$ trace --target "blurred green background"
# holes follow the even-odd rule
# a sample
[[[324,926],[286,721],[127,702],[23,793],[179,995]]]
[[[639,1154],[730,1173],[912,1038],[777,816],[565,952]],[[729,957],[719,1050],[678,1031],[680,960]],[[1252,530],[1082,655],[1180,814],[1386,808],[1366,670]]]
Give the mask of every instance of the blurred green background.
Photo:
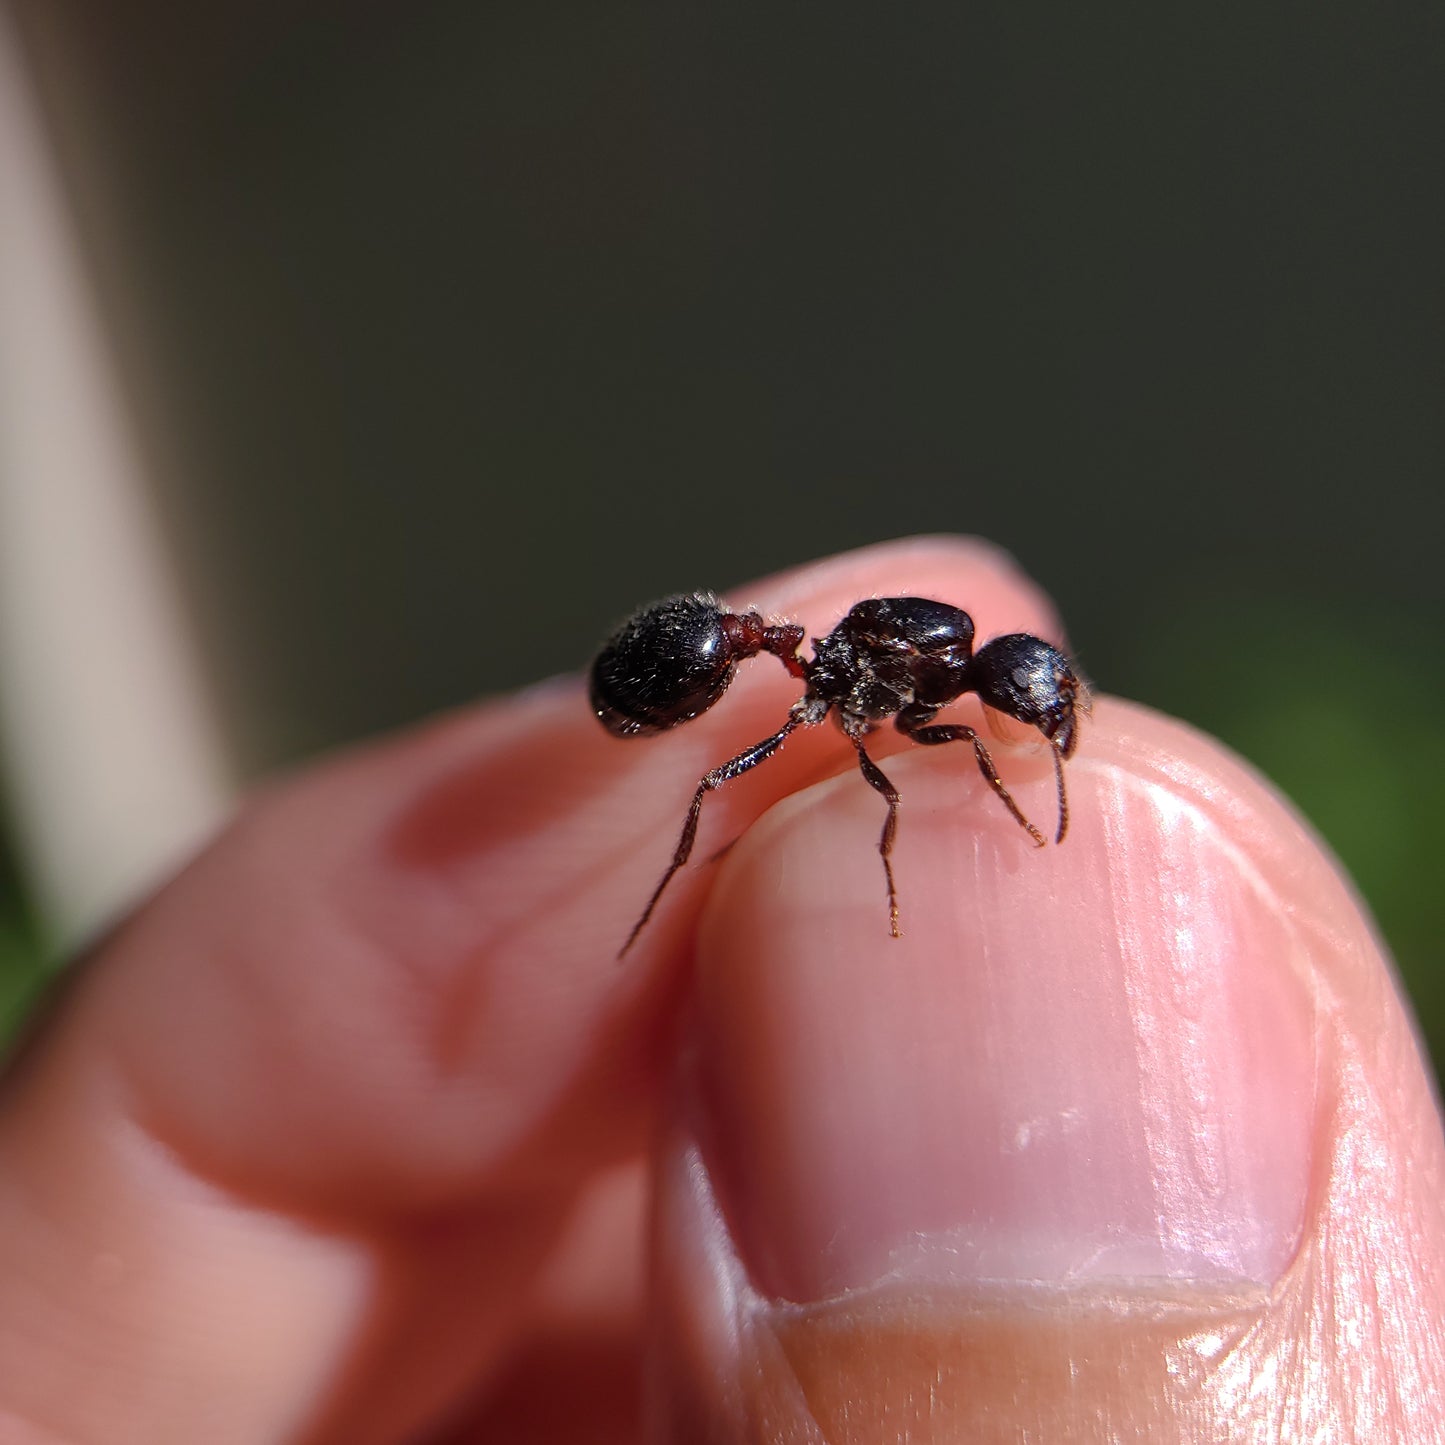
[[[1267,0],[1225,7],[670,3],[322,5],[23,0],[17,7],[147,437],[207,659],[248,772],[586,660],[600,632],[639,601],[679,587],[719,586],[836,549],[915,531],[976,531],[1005,544],[1056,595],[1088,674],[1219,734],[1278,780],[1358,878],[1407,977],[1438,1060],[1445,1057],[1442,745],[1440,487],[1445,451],[1444,7],[1312,7]],[[20,996],[41,935],[11,858],[0,869],[0,1001]]]

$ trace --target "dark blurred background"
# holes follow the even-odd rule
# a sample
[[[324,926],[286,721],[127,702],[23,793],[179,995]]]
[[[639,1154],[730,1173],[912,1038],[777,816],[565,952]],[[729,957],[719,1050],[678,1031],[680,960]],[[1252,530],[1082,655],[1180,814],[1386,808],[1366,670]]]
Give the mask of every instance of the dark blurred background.
[[[15,7],[146,437],[209,665],[242,759],[253,772],[452,702],[582,664],[605,627],[637,602],[676,588],[721,585],[843,547],[915,531],[978,531],[1008,546],[1058,599],[1085,668],[1101,686],[1171,710],[1226,738],[1294,796],[1355,873],[1408,977],[1438,1058],[1445,1058],[1442,613],[1440,484],[1445,456],[1445,106],[1445,7],[1055,5],[375,4],[24,0]],[[15,866],[0,867],[0,971],[18,979],[32,929]]]

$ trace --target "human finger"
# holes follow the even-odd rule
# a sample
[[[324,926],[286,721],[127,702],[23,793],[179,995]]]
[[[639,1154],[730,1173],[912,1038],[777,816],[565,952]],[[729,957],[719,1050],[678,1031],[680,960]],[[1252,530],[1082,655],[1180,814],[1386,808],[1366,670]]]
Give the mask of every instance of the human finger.
[[[699,928],[697,1002],[658,1191],[655,1439],[726,1441],[1114,1441],[1430,1440],[1445,1431],[1445,1151],[1432,1088],[1396,980],[1352,891],[1306,829],[1257,777],[1210,740],[1153,713],[1101,700],[1068,769],[1073,821],[1064,845],[1035,851],[964,756],[915,749],[885,762],[904,799],[895,861],[904,938],[889,939],[876,852],[880,800],[852,776],[831,780],[775,806],[729,857]],[[1045,762],[999,752],[1006,779],[1027,812],[1047,814],[1051,782]]]
[[[716,761],[797,685],[749,670],[727,708],[648,748],[621,744],[597,727],[575,682],[551,685],[352,754],[267,789],[213,848],[105,941],[5,1083],[0,1129],[0,1409],[57,1437],[123,1441],[343,1439],[350,1445],[400,1438],[486,1374],[502,1356],[581,1185],[596,1168],[642,1147],[696,911],[711,876],[704,868],[680,878],[650,932],[622,965],[615,952],[653,880],[703,751]],[[862,590],[921,590],[969,579],[996,609],[1028,621],[1047,608],[1004,558],[978,545],[926,540],[872,550],[761,584],[742,600],[828,624]],[[708,826],[736,830],[819,761],[794,754],[724,800]]]

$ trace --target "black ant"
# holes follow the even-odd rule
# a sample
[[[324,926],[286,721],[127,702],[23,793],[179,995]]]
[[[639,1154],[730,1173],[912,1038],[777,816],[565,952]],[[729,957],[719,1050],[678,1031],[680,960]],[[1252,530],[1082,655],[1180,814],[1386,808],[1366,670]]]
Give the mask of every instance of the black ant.
[[[813,659],[798,654],[805,630],[796,624],[767,624],[757,612],[731,613],[711,593],[676,594],[640,609],[618,629],[593,662],[590,686],[591,703],[602,724],[619,737],[645,736],[691,720],[712,707],[730,686],[738,662],[765,652],[774,656],[806,687],[781,728],[702,777],[694,795],[672,860],[618,955],[626,953],[650,918],[667,885],[692,852],[704,796],[774,755],[797,728],[819,724],[835,709],[841,729],[855,747],[864,779],[887,800],[888,812],[879,843],[887,884],[891,935],[900,936],[897,899],[891,862],[901,795],[865,750],[864,739],[890,716],[898,730],[919,744],[970,741],[980,769],[1009,812],[1041,848],[1046,840],[1015,804],[976,729],[961,723],[932,723],[940,708],[971,691],[989,708],[1036,728],[1050,744],[1058,791],[1057,844],[1067,835],[1068,815],[1062,761],[1073,755],[1077,742],[1076,709],[1087,709],[1087,691],[1065,654],[1033,634],[998,636],[974,652],[975,625],[967,612],[942,602],[916,597],[877,598],[858,602],[826,637],[813,639]]]

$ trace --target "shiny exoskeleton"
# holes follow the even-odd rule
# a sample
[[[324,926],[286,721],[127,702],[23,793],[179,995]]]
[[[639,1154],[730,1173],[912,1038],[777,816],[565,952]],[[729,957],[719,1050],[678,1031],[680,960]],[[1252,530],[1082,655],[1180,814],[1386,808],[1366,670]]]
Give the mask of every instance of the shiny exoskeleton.
[[[918,597],[876,598],[858,602],[826,637],[813,639],[813,658],[801,657],[802,626],[767,623],[757,612],[729,613],[711,593],[676,594],[639,610],[607,641],[591,670],[590,700],[601,723],[619,737],[651,734],[693,719],[717,703],[733,679],[738,662],[767,652],[806,686],[781,728],[702,777],[695,791],[674,856],[620,952],[625,953],[648,921],[669,881],[691,856],[704,796],[777,753],[792,731],[820,723],[832,712],[857,753],[862,774],[889,806],[879,845],[885,872],[891,933],[899,937],[897,898],[891,862],[899,808],[899,792],[866,751],[864,739],[890,716],[899,732],[924,745],[969,741],[982,775],[1038,847],[1046,840],[1015,804],[977,730],[960,722],[933,722],[942,706],[974,692],[987,707],[1037,729],[1050,746],[1056,777],[1059,813],[1055,842],[1063,842],[1069,822],[1062,761],[1074,755],[1078,737],[1076,713],[1087,706],[1087,692],[1066,654],[1029,633],[1001,636],[974,650],[975,625],[967,612],[945,603]]]

